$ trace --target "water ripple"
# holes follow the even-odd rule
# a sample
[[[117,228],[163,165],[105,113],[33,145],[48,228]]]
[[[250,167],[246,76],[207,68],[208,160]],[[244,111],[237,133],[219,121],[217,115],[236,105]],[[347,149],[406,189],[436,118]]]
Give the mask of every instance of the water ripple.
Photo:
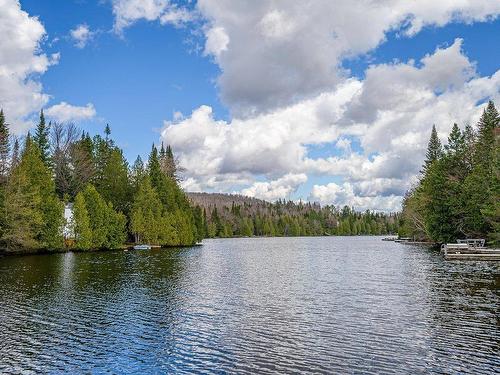
[[[500,372],[499,348],[500,272],[498,264],[485,262],[444,262],[437,251],[382,241],[378,238],[294,238],[210,240],[201,248],[83,254],[58,254],[0,259],[0,373],[205,373],[209,374],[232,373],[374,373],[455,373],[488,374]]]

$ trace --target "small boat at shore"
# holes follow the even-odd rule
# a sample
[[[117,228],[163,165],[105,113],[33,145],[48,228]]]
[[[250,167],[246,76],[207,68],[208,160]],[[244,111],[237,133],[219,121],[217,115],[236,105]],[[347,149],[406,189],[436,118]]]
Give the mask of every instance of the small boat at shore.
[[[151,245],[143,244],[141,245],[136,245],[132,248],[135,250],[149,250],[153,247]]]

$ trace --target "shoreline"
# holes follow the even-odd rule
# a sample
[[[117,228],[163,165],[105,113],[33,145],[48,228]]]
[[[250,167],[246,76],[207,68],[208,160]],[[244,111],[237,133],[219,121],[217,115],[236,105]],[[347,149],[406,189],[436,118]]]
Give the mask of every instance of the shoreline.
[[[121,247],[112,249],[91,249],[87,250],[73,249],[25,249],[17,251],[9,251],[4,249],[0,249],[0,258],[4,257],[19,256],[41,255],[45,255],[67,253],[98,253],[107,252],[130,251],[141,251],[139,250],[133,250],[134,244],[125,244]],[[334,237],[378,237],[387,236],[387,234],[382,234],[378,235],[372,234],[362,234],[360,235],[327,235],[293,236],[244,236],[222,237],[216,237],[206,238],[202,240],[229,239],[249,239],[253,238],[257,239],[268,238],[311,238]],[[203,246],[203,242],[188,245],[163,246],[152,248],[157,250],[179,248],[198,247]]]

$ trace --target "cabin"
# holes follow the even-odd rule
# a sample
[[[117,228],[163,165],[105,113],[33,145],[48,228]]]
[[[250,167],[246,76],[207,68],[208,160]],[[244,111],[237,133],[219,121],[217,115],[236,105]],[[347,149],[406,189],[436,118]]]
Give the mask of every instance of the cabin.
[[[63,235],[65,240],[68,240],[73,239],[74,235],[71,225],[73,218],[73,203],[67,203],[64,208],[64,215],[65,223],[63,229]]]

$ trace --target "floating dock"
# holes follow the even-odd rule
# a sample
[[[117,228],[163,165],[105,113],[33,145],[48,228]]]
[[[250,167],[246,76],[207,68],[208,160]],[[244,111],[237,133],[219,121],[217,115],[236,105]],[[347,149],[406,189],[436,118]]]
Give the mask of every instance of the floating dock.
[[[480,246],[473,246],[476,244],[484,245],[484,239],[481,243],[477,240],[471,241],[463,240],[458,243],[448,244],[442,244],[441,250],[446,260],[479,260],[496,261],[500,261],[500,249],[493,249],[487,248]]]

